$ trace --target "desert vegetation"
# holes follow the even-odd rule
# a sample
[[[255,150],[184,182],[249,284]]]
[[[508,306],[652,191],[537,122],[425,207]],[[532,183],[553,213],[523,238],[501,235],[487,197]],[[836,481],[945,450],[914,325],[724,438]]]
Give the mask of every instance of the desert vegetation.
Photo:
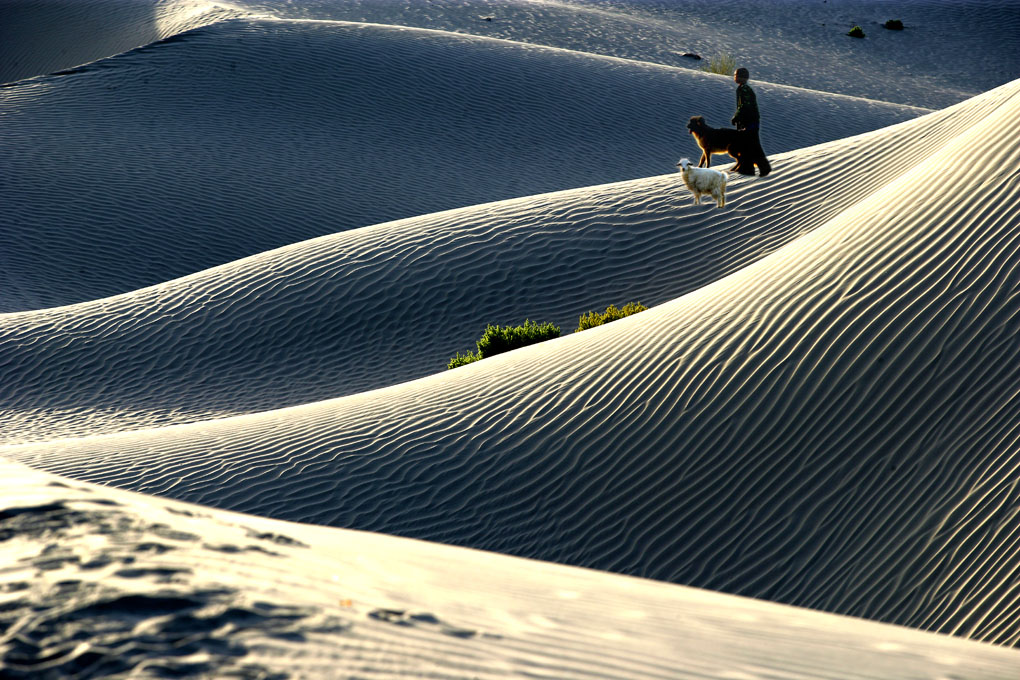
[[[614,321],[639,312],[644,311],[648,308],[639,302],[631,302],[618,309],[615,305],[609,305],[603,313],[592,311],[587,312],[579,317],[579,326],[574,332],[579,332]]]
[[[864,38],[865,34],[863,30],[859,25],[855,25],[847,34],[848,36],[856,38]]]
[[[708,64],[702,66],[701,70],[706,72],[727,75],[731,75],[736,67],[736,58],[728,53],[724,53],[710,58]]]
[[[885,22],[884,27],[890,30],[903,30],[904,26],[901,20],[897,19],[890,19]]]
[[[550,323],[539,323],[526,320],[523,325],[515,326],[498,326],[489,324],[481,338],[476,343],[476,351],[469,351],[463,355],[459,353],[449,361],[447,368],[451,369],[491,356],[560,336],[560,328]]]
[[[526,320],[522,326],[500,326],[488,324],[482,336],[476,343],[476,351],[469,350],[463,354],[459,352],[448,361],[447,369],[453,369],[498,354],[560,336],[560,328],[550,323],[539,323]],[[646,310],[648,308],[639,302],[630,302],[619,308],[611,303],[603,312],[589,311],[579,317],[579,324],[575,333],[608,323]]]

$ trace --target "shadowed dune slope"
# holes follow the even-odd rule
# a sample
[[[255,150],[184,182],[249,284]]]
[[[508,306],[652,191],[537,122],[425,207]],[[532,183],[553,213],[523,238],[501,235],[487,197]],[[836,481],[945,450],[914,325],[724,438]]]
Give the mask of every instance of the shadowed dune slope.
[[[301,243],[129,294],[68,307],[0,316],[0,380],[20,387],[0,400],[8,416],[0,443],[12,443],[167,425],[307,403],[399,383],[441,371],[454,353],[469,349],[488,323],[517,324],[528,318],[555,321],[569,334],[584,311],[635,300],[658,305],[740,269],[853,207],[913,167],[891,160],[906,157],[919,165],[948,142],[1001,107],[1011,91],[1005,88],[943,111],[865,135],[773,157],[778,171],[767,179],[732,179],[726,210],[693,205],[679,173],[482,205],[344,232]]]
[[[71,476],[241,511],[415,537],[637,575],[1007,644],[1020,642],[1020,610],[1016,588],[1019,487],[1017,449],[1020,371],[1018,272],[1020,185],[1020,80],[946,112],[885,132],[898,139],[918,124],[931,149],[914,163],[890,154],[854,174],[858,137],[834,143],[816,156],[808,149],[784,175],[734,186],[734,209],[756,200],[758,209],[743,218],[794,214],[813,183],[840,175],[859,197],[767,255],[641,314],[587,332],[537,345],[431,377],[321,403],[191,425],[0,449],[4,456]],[[984,113],[952,138],[943,137],[938,123],[965,113],[973,105]],[[583,233],[549,243],[545,252],[567,260]],[[480,246],[443,256],[443,266],[464,266]],[[981,162],[962,167],[958,160],[977,144],[986,150]],[[732,213],[703,207],[701,214],[723,217]]]
[[[248,15],[247,11],[238,6],[223,2],[205,2],[201,0],[6,0],[0,3],[0,84],[67,69],[133,49],[196,27]]]
[[[1020,69],[1020,5],[994,0],[714,0],[709,13],[698,0],[298,0],[7,0],[0,4],[0,83],[74,67],[200,26],[235,17],[366,22],[449,31],[698,70],[722,54],[751,66],[756,80],[930,108],[949,106],[1014,79]],[[907,30],[890,32],[881,26],[890,18],[901,18]],[[868,33],[865,40],[850,39],[845,33],[856,24]]]
[[[131,291],[306,239],[401,218],[509,198],[663,174],[683,155],[694,155],[697,147],[683,126],[690,115],[701,114],[720,126],[732,115],[732,87],[723,78],[686,70],[437,31],[335,22],[236,20],[199,28],[68,73],[29,80],[0,89],[0,258],[0,311],[11,312],[69,304]],[[764,138],[771,154],[824,142],[913,118],[926,110],[763,84],[759,87],[771,121]]]
[[[721,0],[712,0],[711,4],[696,0],[433,0],[428,3],[402,0],[306,0],[296,5],[286,0],[263,0],[252,5],[280,17],[368,21],[449,30],[700,70],[710,59],[726,54],[751,67],[753,79],[924,107],[943,108],[1010,81],[1020,73],[1020,3],[998,0]],[[868,36],[862,41],[845,35],[853,25],[861,25]],[[896,17],[905,23],[905,31],[889,31],[882,24]],[[683,55],[691,53],[704,57],[700,60]]]
[[[902,628],[656,582],[393,537],[268,520],[82,484],[0,461],[0,542],[7,562],[0,576],[0,667],[6,680],[82,679],[95,677],[390,678],[424,677],[497,679],[542,676],[570,680],[610,677],[619,680],[704,680],[763,677],[803,680],[833,678],[834,668],[863,680],[911,677],[1001,680],[1011,677],[1020,660],[1018,651]]]

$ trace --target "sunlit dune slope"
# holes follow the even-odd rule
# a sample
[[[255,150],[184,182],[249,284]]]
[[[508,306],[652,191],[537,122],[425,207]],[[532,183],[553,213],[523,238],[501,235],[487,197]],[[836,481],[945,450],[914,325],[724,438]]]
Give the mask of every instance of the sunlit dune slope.
[[[0,577],[0,668],[9,680],[38,680],[99,677],[386,678],[426,677],[491,679],[542,676],[568,680],[608,677],[620,680],[780,677],[794,679],[833,678],[833,669],[853,669],[854,678],[965,677],[971,680],[1003,680],[1012,676],[1020,656],[1013,650],[902,628],[656,582],[393,537],[268,520],[91,486],[0,462],[0,543],[7,561]]]
[[[470,350],[488,323],[517,324],[529,319],[555,322],[569,335],[582,312],[637,300],[649,306],[666,302],[731,274],[834,218],[919,166],[949,142],[1001,108],[1013,92],[1007,87],[954,107],[883,130],[773,157],[777,171],[765,179],[730,178],[729,205],[723,210],[694,205],[678,173],[484,205],[353,230],[297,244],[129,294],[70,307],[0,316],[0,381],[19,387],[0,398],[6,417],[0,443],[35,441],[181,423],[314,402],[403,382],[441,371],[454,353]]]
[[[698,150],[684,126],[690,115],[703,114],[715,125],[726,125],[732,113],[732,85],[723,76],[457,34],[377,25],[303,21],[237,20],[202,27],[70,72],[25,81],[0,89],[0,250],[0,311],[13,312],[75,303],[127,292],[307,239],[382,222],[503,199],[663,174],[682,156]],[[763,136],[771,154],[824,142],[916,117],[924,110],[761,83],[758,90],[770,122]]]
[[[745,261],[632,318],[393,387],[283,410],[162,429],[0,449],[1,454],[66,475],[241,511],[383,532],[616,571],[1008,644],[1020,641],[1020,611],[1015,590],[1018,488],[1016,437],[1020,421],[1017,271],[1020,195],[1019,80],[930,119],[778,158],[775,177],[733,184],[732,208],[676,209],[678,230],[713,221],[712,237],[729,228],[814,215],[818,222],[790,223],[795,239],[778,226],[762,233],[784,243],[759,260],[746,242],[735,249]],[[441,256],[442,267],[471,269],[473,256],[502,241],[508,254],[521,242],[495,233]],[[549,239],[536,227],[550,271],[570,259],[586,233],[575,230]],[[509,288],[483,268],[461,285],[476,298]],[[655,276],[635,251],[626,274],[635,281]],[[915,140],[917,153],[876,153],[892,141]],[[543,285],[550,300],[573,287],[553,274]],[[380,286],[353,290],[349,299],[382,294]],[[982,113],[949,135],[952,119]],[[985,150],[980,162],[961,162],[976,145]],[[412,260],[425,263],[442,251],[423,249]],[[153,324],[168,318],[147,301]],[[679,192],[674,179],[647,180]],[[642,223],[637,217],[615,227],[620,232]],[[71,321],[89,307],[62,311]],[[44,317],[12,316],[34,324]],[[372,229],[348,237],[374,238]]]

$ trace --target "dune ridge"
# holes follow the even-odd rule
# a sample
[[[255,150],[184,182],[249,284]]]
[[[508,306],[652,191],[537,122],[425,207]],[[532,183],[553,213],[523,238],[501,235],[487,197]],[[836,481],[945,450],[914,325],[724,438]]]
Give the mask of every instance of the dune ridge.
[[[1016,60],[1008,55],[1020,53],[1020,12],[1013,4],[989,0],[914,0],[893,6],[872,0],[804,1],[717,0],[709,14],[697,3],[605,1],[568,2],[527,0],[434,0],[424,3],[401,0],[275,0],[220,2],[197,0],[82,0],[74,3],[15,0],[0,7],[0,83],[78,66],[202,26],[236,18],[335,21],[384,24],[454,32],[698,70],[706,60],[724,53],[754,64],[758,80],[930,108],[949,106],[1016,77]],[[846,31],[856,23],[867,28],[867,41],[846,40]],[[896,16],[906,22],[906,31],[886,31],[881,24]],[[964,25],[968,30],[946,30]]]
[[[553,321],[570,332],[582,312],[635,299],[651,306],[673,299],[742,269],[854,206],[910,168],[881,161],[897,151],[918,164],[1008,101],[1011,89],[1007,86],[960,105],[872,133],[777,156],[784,173],[765,184],[737,179],[731,182],[731,211],[717,212],[694,207],[677,174],[482,205],[345,232],[296,244],[133,293],[68,307],[0,316],[0,349],[7,358],[0,379],[22,387],[4,402],[8,415],[1,441],[10,444],[164,426],[310,403],[403,382],[440,371],[455,352],[468,349],[487,323],[519,323],[527,317]]]
[[[929,678],[964,674],[975,680],[1002,680],[1015,668],[1017,652],[970,641],[662,583],[375,534],[295,524],[242,515],[71,481],[0,461],[0,540],[12,566],[1,573],[0,665],[9,679],[79,678],[128,673],[153,677],[408,677],[427,672],[436,677],[496,679],[539,674],[566,679],[611,677],[623,680],[751,677],[832,678],[832,669],[854,669],[855,678],[897,677],[906,669]],[[41,537],[60,545],[43,549]]]
[[[983,116],[956,135],[946,135],[916,167],[889,169],[889,181],[761,258],[644,313],[596,329],[397,386],[290,409],[166,429],[5,448],[2,455],[62,474],[234,510],[407,536],[632,574],[1006,644],[1018,642],[1020,620],[1008,575],[1020,566],[1009,548],[1018,529],[1008,510],[1015,502],[1013,439],[1017,418],[1014,272],[1020,143],[1015,132],[1002,133],[1020,110],[1020,81],[976,99]],[[800,185],[838,159],[831,145],[810,162],[791,167],[784,180]],[[995,132],[1000,136],[982,164],[947,173],[964,151]],[[786,215],[782,185],[751,183],[775,213]]]
[[[1020,665],[1018,404],[1020,189],[1020,6],[988,0],[771,0],[716,0],[711,7],[673,0],[236,0],[14,0],[0,3],[0,545],[0,676],[38,680],[104,677],[395,678],[907,678],[1014,680]],[[768,178],[732,176],[726,209],[693,205],[672,163],[699,153],[682,124],[695,112],[721,124],[732,114],[732,79],[699,71],[691,52],[731,54],[752,69],[774,171]],[[527,319],[557,322],[566,336],[449,371],[442,368],[489,324]],[[581,334],[570,334],[580,313],[637,299],[652,309]],[[865,40],[845,36],[851,24],[864,26]],[[881,28],[894,15],[905,31]]]
[[[0,9],[0,83],[7,83],[77,67],[203,26],[230,19],[252,16],[250,12],[236,4],[198,0],[84,0],[76,2],[51,2],[26,0],[6,2]]]
[[[263,0],[251,8],[279,18],[349,20],[445,30],[699,70],[709,59],[725,53],[753,65],[754,79],[929,108],[944,108],[1016,78],[1020,43],[1020,12],[1014,3],[991,0],[926,0],[895,3],[868,1],[715,0],[709,12],[698,2],[591,0],[576,2],[529,0],[436,0],[426,3],[397,0],[322,0],[297,4],[279,0]],[[858,23],[866,29],[867,40],[847,39],[846,32]],[[905,21],[906,31],[887,31],[882,24],[895,17]],[[684,55],[699,54],[700,60]]]
[[[0,311],[13,312],[59,306],[131,291],[311,238],[378,223],[499,200],[668,173],[679,156],[697,150],[683,124],[697,112],[720,125],[730,118],[731,94],[720,78],[686,70],[436,31],[341,22],[238,20],[205,26],[65,74],[26,81],[0,89],[0,151],[6,159],[0,174],[0,232],[6,265],[0,273]],[[926,110],[762,84],[774,122],[765,134],[772,153],[829,141],[915,117]]]

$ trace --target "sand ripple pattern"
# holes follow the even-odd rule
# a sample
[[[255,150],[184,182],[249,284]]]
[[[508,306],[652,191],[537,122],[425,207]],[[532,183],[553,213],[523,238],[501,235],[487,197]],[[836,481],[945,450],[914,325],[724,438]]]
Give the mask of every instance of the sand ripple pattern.
[[[901,165],[879,163],[893,153],[908,154],[920,162],[1000,105],[997,95],[863,136],[773,157],[781,171],[766,182],[733,179],[726,212],[695,206],[677,174],[542,195],[418,217],[310,240],[133,293],[74,306],[0,316],[0,380],[19,388],[0,400],[7,415],[1,442],[14,443],[169,425],[314,402],[407,381],[441,371],[456,352],[469,349],[488,323],[519,323],[528,317],[556,322],[569,334],[583,312],[636,299],[649,306],[669,301],[737,271],[829,221],[905,172]]]
[[[236,20],[198,28],[85,67],[0,88],[0,259],[0,313],[46,308],[125,293],[312,238],[404,218],[510,198],[671,173],[677,158],[697,152],[684,124],[690,115],[703,114],[720,126],[730,119],[732,104],[716,77],[679,69],[438,31],[337,22]],[[772,154],[817,144],[916,117],[925,110],[762,84],[762,96],[771,98],[773,124],[764,135]]]
[[[82,0],[75,2],[54,2],[50,0],[13,0],[0,4],[0,83],[6,83],[75,67],[133,49],[199,27],[230,19],[250,16],[250,11],[227,2],[204,2],[196,0]]]
[[[1007,644],[1020,642],[1020,603],[1015,589],[1018,485],[1020,262],[1020,138],[1013,124],[1020,113],[1020,81],[926,119],[790,155],[774,178],[734,186],[734,211],[748,223],[806,213],[798,203],[815,194],[821,219],[792,239],[771,231],[779,246],[635,317],[419,380],[320,403],[199,424],[2,449],[3,454],[63,474],[235,510],[420,538],[649,577]],[[890,153],[863,164],[857,158],[913,135],[919,140],[913,165]],[[584,241],[583,233],[546,241],[550,269]],[[464,245],[462,260],[435,256],[435,266],[471,269],[474,246]],[[981,162],[962,167],[959,159],[979,143],[986,150]],[[632,278],[654,277],[633,260]],[[704,208],[693,219],[731,215]],[[855,199],[839,206],[842,185]],[[953,119],[969,122],[951,135]]]
[[[741,59],[753,54],[753,79],[931,108],[944,108],[1011,80],[1020,72],[1020,4],[998,0],[912,0],[907,3],[884,3],[871,0],[808,1],[776,5],[755,0],[712,0],[710,12],[701,1],[687,0],[586,1],[536,0],[343,0],[305,0],[297,6],[287,0],[260,0],[258,9],[282,17],[368,21],[461,32],[699,70],[707,60],[726,51]],[[906,31],[888,31],[882,26],[886,20],[898,17],[906,23]],[[868,40],[847,39],[846,32],[855,24],[863,25]],[[691,52],[704,56],[702,61],[683,56]]]
[[[832,668],[858,668],[857,678],[946,677],[993,680],[1009,677],[1017,663],[1018,651],[866,621],[645,580],[381,535],[296,524],[224,512],[67,480],[0,461],[0,541],[6,561],[0,576],[0,659],[5,680],[75,680],[100,677],[335,678],[389,679],[420,676],[425,667],[433,677],[495,680],[540,674],[566,680],[610,677],[619,680],[729,680],[753,677],[780,677],[796,680],[832,678]]]

